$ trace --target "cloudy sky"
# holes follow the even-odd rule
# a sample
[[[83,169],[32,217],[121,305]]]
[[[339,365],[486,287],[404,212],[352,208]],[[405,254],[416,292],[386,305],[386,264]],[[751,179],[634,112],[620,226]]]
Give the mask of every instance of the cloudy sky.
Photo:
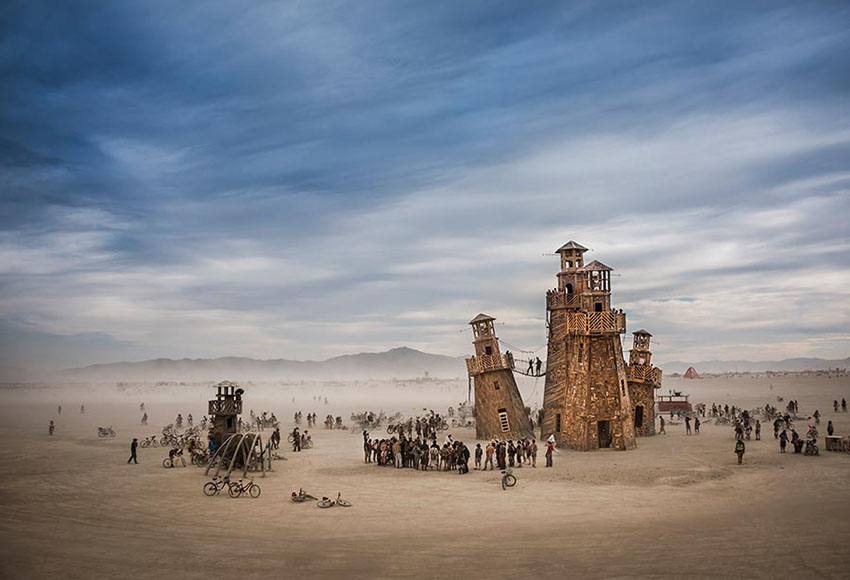
[[[655,334],[658,361],[724,358],[847,357],[850,346],[850,7],[844,2],[437,2],[53,1],[4,2],[0,40],[0,365],[47,368],[157,357],[319,358],[404,345],[456,356],[470,351],[466,322],[481,310],[500,319],[500,336],[516,347],[535,349],[545,344],[545,290],[554,285],[558,259],[548,254],[571,238],[592,249],[589,256],[615,267],[614,302],[629,313],[630,330],[645,327]]]

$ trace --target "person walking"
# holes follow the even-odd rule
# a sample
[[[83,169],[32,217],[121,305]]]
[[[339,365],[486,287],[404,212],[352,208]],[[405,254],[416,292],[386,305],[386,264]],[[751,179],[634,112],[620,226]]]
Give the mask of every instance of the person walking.
[[[298,427],[295,427],[291,434],[293,439],[292,443],[293,447],[293,452],[301,452],[301,436]]]
[[[553,467],[553,455],[555,447],[555,442],[554,435],[550,435],[549,439],[547,440],[545,456],[546,458],[546,467]]]
[[[537,356],[535,364],[536,368],[536,375],[539,376],[541,375],[542,362],[540,358],[538,357]]]
[[[529,359],[528,364],[527,374],[532,375],[534,374],[534,361],[533,359]]]
[[[760,420],[756,419],[755,430],[755,440],[759,441],[760,440],[761,426]]]
[[[57,411],[60,416],[62,411],[62,406],[60,405],[59,404]]]
[[[699,435],[700,431],[699,432],[701,422],[700,421],[698,417],[694,417],[694,433],[695,435]]]
[[[691,421],[690,417],[686,415],[685,419],[686,431],[686,435],[689,435],[688,436],[692,434]]]
[[[475,469],[480,471],[481,467],[481,463],[483,454],[483,450],[480,443],[477,443],[475,450]]]
[[[132,462],[138,465],[137,456],[137,452],[138,442],[137,438],[134,438],[131,443],[131,448],[130,446],[131,453],[130,457],[127,462],[128,464]]]
[[[659,415],[660,423],[659,435],[660,434],[666,434],[664,417]]]
[[[50,419],[48,428],[50,437],[51,436],[53,436],[55,427],[54,421]]]
[[[737,456],[737,462],[739,465],[742,464],[743,457],[745,453],[745,445],[743,439],[737,438],[735,448],[735,453]]]
[[[780,446],[780,453],[786,453],[786,448],[788,440],[788,436],[787,431],[783,429],[779,436]]]

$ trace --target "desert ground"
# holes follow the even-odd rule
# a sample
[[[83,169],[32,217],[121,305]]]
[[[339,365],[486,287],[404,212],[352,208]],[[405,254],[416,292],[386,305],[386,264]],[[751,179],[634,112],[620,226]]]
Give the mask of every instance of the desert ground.
[[[265,478],[255,477],[263,490],[260,499],[203,496],[203,469],[161,467],[164,449],[139,449],[139,465],[127,465],[131,438],[155,434],[179,412],[201,418],[214,390],[194,387],[119,392],[114,385],[3,388],[0,415],[0,567],[3,578],[371,578],[833,578],[850,578],[850,454],[822,452],[820,458],[780,453],[770,425],[764,425],[762,441],[749,441],[744,466],[735,465],[733,430],[704,421],[701,436],[686,436],[683,424],[668,426],[668,435],[640,439],[637,451],[559,452],[551,469],[529,467],[517,468],[518,486],[503,492],[497,472],[445,473],[381,468],[363,462],[360,436],[344,431],[313,430],[314,448],[297,454],[286,450]],[[412,414],[422,406],[440,411],[466,397],[466,380],[447,386],[372,387],[368,383],[275,387],[245,385],[245,409],[274,411],[289,429],[295,410],[347,416],[354,410],[397,410]],[[796,397],[802,414],[822,411],[821,434],[831,418],[839,435],[850,434],[850,414],[833,413],[832,400],[850,396],[850,377],[789,376],[768,378],[665,379],[664,389],[684,389],[694,402],[727,403],[752,407]],[[289,494],[301,486],[315,495],[344,495],[354,507],[324,510],[288,501]],[[525,378],[520,386],[528,405],[539,404],[543,386]],[[112,424],[118,435],[113,439],[97,438],[96,426]],[[452,430],[455,438],[474,444],[474,430]],[[151,425],[140,426],[138,404],[145,401]],[[58,422],[54,437],[46,433],[50,418]],[[316,394],[329,397],[329,405],[312,400]]]

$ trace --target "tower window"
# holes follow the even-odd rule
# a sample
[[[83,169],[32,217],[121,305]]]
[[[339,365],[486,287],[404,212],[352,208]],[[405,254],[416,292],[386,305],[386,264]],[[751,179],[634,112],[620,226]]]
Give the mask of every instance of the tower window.
[[[500,390],[500,386],[499,381],[494,381],[493,386],[494,386],[494,390]]]
[[[579,343],[578,348],[578,362],[581,363],[583,362],[583,343]]]
[[[492,347],[490,346],[485,346],[485,354],[488,355],[492,355]]]
[[[498,411],[499,418],[501,430],[504,434],[510,431],[508,416],[505,408],[499,408]]]
[[[562,417],[560,413],[559,413],[557,414],[556,415],[556,424],[555,431],[557,432],[561,432],[562,424]]]

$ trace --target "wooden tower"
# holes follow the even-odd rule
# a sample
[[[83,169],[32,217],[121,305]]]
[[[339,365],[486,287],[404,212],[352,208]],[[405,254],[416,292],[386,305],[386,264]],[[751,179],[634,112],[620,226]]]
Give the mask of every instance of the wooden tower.
[[[661,369],[653,366],[651,361],[650,340],[652,335],[648,331],[641,329],[633,333],[633,347],[630,352],[629,363],[627,373],[630,399],[633,406],[633,420],[636,436],[650,436],[655,435],[655,391],[661,387],[662,373]]]
[[[243,390],[235,383],[228,381],[222,381],[215,386],[217,390],[216,399],[210,400],[208,406],[208,413],[211,417],[212,425],[210,429],[210,434],[218,449],[230,435],[237,433],[238,427],[238,416],[242,411],[242,398]]]
[[[469,322],[473,329],[475,356],[466,359],[468,374],[473,379],[475,396],[474,409],[477,439],[520,439],[533,436],[533,430],[513,374],[513,358],[511,354],[503,355],[500,350],[499,341],[494,329],[494,318],[484,314],[480,314]]]
[[[620,336],[625,332],[626,318],[623,312],[610,309],[610,276],[611,268],[597,261],[584,264],[584,253],[588,250],[572,240],[559,249],[561,268],[557,276],[558,288],[547,292],[547,304],[549,332],[542,437],[553,433],[559,445],[580,450],[590,450],[606,447],[624,450],[636,447],[631,405],[627,384],[627,374]]]

